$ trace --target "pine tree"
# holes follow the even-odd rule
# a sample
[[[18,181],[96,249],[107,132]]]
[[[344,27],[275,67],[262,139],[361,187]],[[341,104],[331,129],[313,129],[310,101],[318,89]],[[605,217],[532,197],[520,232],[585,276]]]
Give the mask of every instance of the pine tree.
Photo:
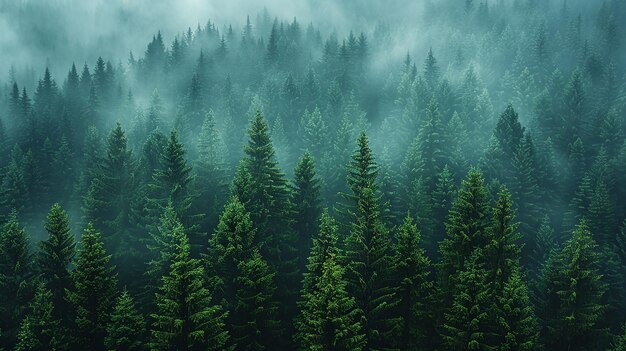
[[[488,347],[486,340],[489,327],[489,315],[490,303],[485,270],[481,268],[477,262],[477,255],[473,255],[466,259],[463,269],[457,275],[457,284],[454,291],[453,300],[450,310],[446,312],[442,328],[442,339],[444,348],[448,350],[482,350]]]
[[[40,283],[37,287],[34,298],[30,305],[30,312],[23,321],[18,334],[18,341],[15,349],[21,351],[42,351],[57,350],[62,346],[61,342],[64,336],[60,328],[60,321],[55,316],[52,292],[46,288],[44,284]]]
[[[363,325],[365,336],[365,348],[373,350],[393,348],[395,344],[395,337],[399,334],[400,318],[394,312],[397,305],[396,288],[391,284],[394,268],[393,263],[391,242],[388,231],[380,218],[380,211],[374,191],[367,185],[365,188],[355,188],[358,195],[357,216],[346,239],[345,259],[347,288],[350,296],[354,297],[357,305],[363,312]]]
[[[234,280],[235,286],[236,302],[231,311],[232,315],[229,319],[229,323],[232,327],[232,337],[236,345],[236,350],[268,350],[280,348],[279,343],[281,331],[281,324],[277,318],[278,304],[275,298],[276,287],[275,282],[275,275],[257,250],[254,250],[250,258],[239,262],[237,268],[237,276]]]
[[[175,249],[172,262],[167,274],[162,278],[162,285],[156,295],[156,310],[152,315],[151,339],[150,348],[160,350],[221,350],[228,349],[229,336],[224,323],[225,315],[220,306],[211,304],[211,296],[207,288],[203,286],[204,271],[199,261],[190,256],[190,246],[182,226],[178,226],[171,235],[174,237]]]
[[[548,258],[551,251],[556,248],[556,240],[553,228],[551,227],[549,215],[545,215],[542,220],[537,233],[532,242],[531,252],[529,254],[529,268],[533,274],[533,278],[537,278],[541,268]]]
[[[159,220],[159,224],[156,229],[152,231],[147,247],[149,251],[149,260],[147,264],[146,276],[147,282],[144,287],[144,298],[152,302],[155,293],[161,285],[161,278],[166,275],[174,259],[176,239],[176,234],[180,231],[184,231],[184,228],[172,206],[168,205],[163,211]]]
[[[104,343],[107,328],[115,301],[117,278],[113,268],[110,264],[111,258],[105,250],[100,234],[91,223],[88,223],[82,236],[78,253],[78,257],[71,275],[74,287],[71,291],[66,289],[68,302],[74,307],[75,319],[74,346],[78,348],[87,348],[93,350],[106,350]]]
[[[33,277],[32,256],[30,251],[28,235],[17,219],[17,214],[14,210],[9,216],[7,222],[3,225],[0,235],[0,310],[1,314],[0,323],[2,334],[0,341],[0,347],[8,349],[14,345],[19,324],[22,320],[33,290],[32,281]]]
[[[357,141],[357,149],[353,154],[351,159],[348,164],[346,181],[352,193],[340,193],[345,202],[341,209],[347,220],[352,220],[358,217],[358,202],[362,196],[362,192],[366,189],[370,190],[374,193],[374,197],[378,195],[378,187],[377,178],[379,170],[370,147],[368,138],[365,132],[361,132]]]
[[[93,223],[94,228],[102,233],[102,237],[108,251],[119,257],[124,250],[120,243],[128,241],[128,236],[130,204],[133,190],[133,184],[131,167],[132,157],[127,145],[127,139],[119,123],[111,132],[107,141],[107,150],[94,175],[88,191],[84,199],[84,210],[86,219]]]
[[[437,179],[434,190],[432,194],[432,215],[435,226],[433,230],[433,236],[426,241],[425,242],[428,254],[435,254],[437,250],[437,244],[444,239],[446,231],[445,224],[447,217],[453,203],[456,192],[456,188],[454,179],[449,167],[446,165],[441,172],[437,175]]]
[[[162,168],[157,170],[153,175],[153,179],[149,186],[150,199],[148,204],[152,213],[152,218],[156,218],[167,205],[171,204],[179,219],[186,229],[188,233],[193,256],[197,257],[202,250],[206,245],[207,238],[199,231],[198,224],[202,216],[195,213],[192,206],[194,198],[191,186],[193,179],[192,171],[185,158],[185,150],[179,140],[176,130],[172,130],[168,141],[162,154]]]
[[[298,255],[300,259],[299,267],[302,271],[305,267],[306,259],[310,250],[313,237],[318,230],[318,221],[321,215],[320,200],[320,181],[316,174],[314,161],[308,152],[305,152],[300,159],[294,171],[294,179],[292,187],[292,202],[294,205],[294,229],[298,235],[297,243]]]
[[[255,231],[249,214],[245,209],[243,205],[236,197],[232,197],[225,208],[215,233],[211,239],[209,247],[209,268],[214,271],[218,280],[217,291],[224,307],[230,312],[226,321],[236,346],[236,350],[244,350],[248,348],[265,349],[279,342],[275,339],[280,335],[280,323],[276,319],[277,301],[275,297],[275,275],[265,261],[259,254],[254,242]]]
[[[217,224],[218,216],[220,210],[227,196],[228,190],[228,182],[227,178],[230,172],[228,167],[227,152],[223,139],[216,127],[213,113],[211,109],[206,115],[199,135],[197,147],[198,151],[198,157],[195,167],[196,173],[195,184],[196,194],[194,206],[202,213],[206,214],[201,223],[200,230],[206,232],[212,232]]]
[[[430,87],[433,91],[436,88],[439,82],[440,72],[436,59],[433,54],[432,48],[430,48],[426,59],[424,63],[424,76]]]
[[[490,343],[490,349],[497,350],[535,350],[539,349],[539,327],[530,301],[528,288],[522,278],[518,268],[515,268],[503,286],[501,291],[496,298],[495,303],[497,307],[495,313],[492,317],[495,323],[495,338]]]
[[[69,270],[70,265],[75,255],[75,241],[74,236],[70,231],[69,215],[63,210],[59,204],[54,204],[51,208],[44,225],[49,237],[40,243],[40,250],[38,258],[38,265],[41,279],[52,294],[52,301],[55,307],[54,318],[65,318],[71,309],[67,304],[65,291],[72,288],[72,281]]]
[[[125,289],[118,299],[114,308],[111,314],[111,319],[107,329],[107,335],[105,339],[105,344],[108,351],[140,351],[146,349],[145,344],[146,325],[143,316],[137,311],[133,299]]]
[[[464,180],[450,211],[450,215],[446,224],[447,234],[445,239],[440,243],[439,250],[441,259],[438,265],[439,279],[439,288],[448,296],[455,291],[456,277],[459,272],[465,271],[465,263],[472,255],[476,248],[484,247],[488,238],[487,230],[488,226],[488,202],[482,174],[477,169],[472,169]],[[445,304],[451,301],[444,301]]]
[[[280,306],[280,315],[282,320],[290,320],[295,316],[297,293],[297,258],[295,254],[295,243],[296,237],[292,228],[292,218],[293,205],[291,204],[288,183],[276,160],[273,146],[270,137],[267,123],[258,109],[248,131],[249,141],[245,148],[246,156],[242,159],[233,183],[233,192],[244,205],[245,209],[250,213],[252,221],[257,231],[255,237],[255,244],[259,245],[261,254],[270,266],[272,270],[276,272],[277,298],[282,302]],[[286,335],[292,333],[288,331]]]
[[[349,296],[346,290],[346,283],[344,277],[344,270],[338,262],[335,253],[329,253],[323,262],[319,262],[320,275],[310,289],[303,290],[301,306],[301,313],[297,325],[298,332],[295,338],[301,350],[345,350],[358,351],[364,349],[366,341],[363,330],[361,314],[353,297]]]
[[[316,106],[312,112],[305,112],[302,118],[301,125],[303,132],[303,143],[305,150],[311,153],[311,154],[315,160],[320,160],[323,154],[326,152],[329,145],[329,133],[327,124],[324,120],[318,107]]]
[[[518,225],[515,221],[515,214],[512,206],[511,195],[506,187],[502,187],[499,192],[495,207],[491,210],[492,216],[491,224],[487,230],[487,241],[485,247],[481,249],[481,263],[486,267],[487,281],[491,284],[495,294],[500,293],[505,285],[509,280],[514,271],[518,269],[520,264],[521,247],[519,243],[521,235],[517,230]]]
[[[606,287],[599,272],[598,249],[585,222],[581,221],[579,225],[574,229],[572,236],[553,260],[549,260],[546,266],[546,271],[542,277],[545,294],[538,309],[543,319],[541,337],[544,345],[552,350],[570,350],[575,347],[581,349],[594,344],[599,332],[597,326],[603,315],[604,307],[601,303]]]
[[[426,256],[421,244],[420,232],[408,215],[398,230],[396,238],[395,263],[398,286],[398,310],[402,318],[402,335],[398,344],[407,350],[428,349],[433,347],[434,323],[432,304],[433,282],[429,279],[430,267],[430,261]]]

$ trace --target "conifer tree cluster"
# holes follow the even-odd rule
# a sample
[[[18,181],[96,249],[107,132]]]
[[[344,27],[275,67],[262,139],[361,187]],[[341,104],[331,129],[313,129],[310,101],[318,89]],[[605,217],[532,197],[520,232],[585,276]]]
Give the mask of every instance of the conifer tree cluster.
[[[438,39],[401,58],[393,57],[390,43],[405,33],[386,24],[342,33],[271,17],[267,9],[241,25],[209,22],[178,34],[156,32],[141,56],[98,58],[92,66],[71,64],[67,76],[55,79],[55,71],[45,66],[39,79],[33,69],[12,68],[7,81],[0,78],[0,350],[236,350],[399,350],[626,350],[626,92],[623,43],[626,4],[608,0],[585,4],[550,1],[439,1],[425,4],[420,17],[428,35]],[[20,17],[38,5],[21,3],[6,7]]]

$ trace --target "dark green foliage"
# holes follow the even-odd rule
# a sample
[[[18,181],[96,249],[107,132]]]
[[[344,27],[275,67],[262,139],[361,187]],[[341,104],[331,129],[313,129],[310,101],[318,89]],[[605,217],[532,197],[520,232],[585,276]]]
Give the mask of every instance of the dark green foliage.
[[[187,165],[185,157],[185,150],[180,142],[176,131],[172,130],[170,137],[162,152],[161,161],[161,168],[157,169],[153,174],[153,179],[149,187],[150,198],[148,204],[150,212],[154,213],[150,218],[156,218],[163,210],[167,205],[171,206],[178,217],[187,230],[190,240],[190,244],[192,248],[192,255],[198,256],[206,244],[206,237],[199,232],[198,223],[202,216],[194,213],[192,206],[194,198],[191,186],[193,179],[191,172],[191,167]]]
[[[40,243],[40,250],[37,263],[39,268],[40,278],[45,284],[50,291],[55,309],[54,314],[55,318],[66,318],[71,309],[67,304],[65,297],[65,291],[72,288],[72,281],[69,270],[75,254],[75,241],[74,236],[70,231],[70,224],[68,215],[59,204],[54,204],[51,209],[47,217],[45,224],[45,228],[48,234],[48,238]]]
[[[2,330],[1,347],[9,348],[15,343],[17,332],[33,292],[33,280],[34,270],[28,235],[25,230],[18,221],[17,214],[14,210],[9,216],[8,221],[2,226],[0,234],[0,311],[2,316],[0,320],[0,329]]]
[[[218,280],[216,292],[223,301],[222,305],[230,312],[226,321],[237,350],[261,350],[271,348],[277,345],[281,330],[277,315],[278,304],[275,295],[276,288],[275,274],[261,256],[254,242],[256,232],[254,228],[249,214],[237,197],[232,197],[225,208],[215,232],[209,244],[209,266]]]
[[[587,225],[583,220],[574,230],[571,238],[565,243],[563,248],[560,252],[552,254],[544,266],[542,277],[541,288],[543,295],[537,311],[542,321],[541,337],[545,346],[554,350],[568,350],[566,349],[589,347],[598,341],[598,324],[602,317],[605,308],[602,304],[602,300],[606,287],[599,272],[599,258],[596,244],[592,238]]]
[[[622,349],[626,306],[626,229],[618,227],[626,217],[626,136],[623,44],[626,16],[624,1],[452,0],[378,3],[369,0],[361,5],[336,0],[331,6],[308,6],[311,23],[277,17],[276,3],[258,12],[245,4],[236,8],[243,23],[224,23],[223,6],[198,12],[200,24],[178,30],[167,24],[174,6],[155,6],[138,17],[140,7],[107,2],[91,9],[36,1],[9,1],[1,6],[0,20],[9,30],[0,65],[8,74],[0,78],[0,349],[114,350],[135,349],[369,349],[591,350]],[[149,17],[162,17],[167,33],[156,32],[139,53],[135,36],[145,36]],[[75,257],[74,233],[91,221],[101,236],[85,234],[85,258]],[[74,29],[73,16],[102,27],[99,35]],[[61,66],[92,57],[93,62]],[[126,58],[125,43],[136,48]],[[115,284],[127,291],[118,297]],[[367,35],[353,29],[367,26]]]
[[[66,337],[60,329],[60,321],[55,316],[52,292],[45,287],[45,285],[40,283],[37,287],[34,298],[30,305],[30,311],[22,322],[18,336],[18,340],[15,349],[21,351],[43,351],[56,350],[62,347],[61,341]]]
[[[434,336],[433,296],[434,288],[429,276],[431,268],[430,260],[426,256],[424,250],[421,246],[420,232],[410,217],[406,217],[399,229],[396,238],[396,246],[394,259],[398,285],[397,295],[399,300],[397,308],[402,318],[402,336],[398,343],[402,349],[411,350],[432,348]]]
[[[446,312],[441,334],[443,345],[447,350],[481,350],[487,348],[486,340],[489,329],[489,315],[490,299],[485,270],[479,267],[476,255],[473,255],[466,260],[463,270],[459,271],[451,308]]]
[[[125,289],[118,299],[116,304],[111,314],[110,321],[107,328],[107,335],[105,339],[105,343],[107,350],[111,351],[115,350],[124,351],[136,351],[145,350],[146,325],[143,317],[136,309],[133,299]]]
[[[335,254],[330,254],[322,263],[320,275],[311,290],[303,294],[304,299],[301,305],[301,314],[297,328],[296,340],[302,350],[349,350],[356,351],[364,349],[377,349],[372,345],[366,347],[366,337],[363,333],[363,327],[359,321],[364,321],[353,297],[349,296],[346,290],[346,284],[343,276],[344,270],[338,263]]]
[[[318,221],[321,213],[320,202],[320,188],[319,179],[316,174],[315,168],[315,164],[309,153],[305,152],[299,161],[294,172],[294,181],[292,193],[292,201],[294,205],[294,229],[298,235],[297,242],[298,256],[300,259],[299,269],[303,270],[306,262],[306,258],[310,250],[312,241],[315,234],[318,230]]]
[[[196,171],[195,185],[196,193],[194,206],[202,213],[205,213],[199,229],[205,232],[211,232],[217,224],[217,216],[227,196],[228,190],[228,180],[229,172],[226,147],[223,139],[216,127],[214,116],[211,110],[206,116],[199,136],[197,145],[198,153],[198,159],[194,167]]]
[[[447,224],[447,236],[440,244],[439,250],[441,259],[438,265],[440,288],[447,294],[451,294],[456,290],[456,274],[465,270],[465,265],[476,249],[484,247],[488,243],[489,235],[487,231],[488,225],[488,203],[487,194],[484,187],[482,175],[478,170],[473,169],[468,174],[462,185],[452,206]]]
[[[90,222],[85,229],[80,242],[77,259],[72,274],[73,286],[72,290],[66,290],[68,300],[74,309],[75,321],[75,331],[72,335],[75,348],[88,348],[94,350],[107,350],[104,343],[106,331],[115,302],[117,278],[113,268],[110,264],[111,256],[107,254],[100,234]]]
[[[374,192],[370,187],[358,188],[358,203],[356,220],[352,223],[350,232],[346,239],[345,257],[347,289],[350,295],[354,297],[357,305],[363,313],[362,321],[365,338],[365,348],[373,350],[393,348],[400,328],[400,317],[395,313],[397,305],[396,287],[391,284],[394,270],[391,242],[388,230],[382,222],[380,216],[380,212]]]
[[[497,308],[493,317],[495,322],[495,337],[491,344],[492,349],[497,350],[535,350],[539,349],[539,327],[529,296],[529,292],[525,282],[523,280],[520,272],[516,269],[510,276],[503,286],[501,292],[496,297],[495,304]]]
[[[131,168],[131,153],[127,145],[127,139],[119,122],[109,135],[104,157],[94,172],[89,190],[84,198],[84,210],[86,219],[93,224],[94,228],[102,233],[102,238],[108,252],[114,255],[113,257],[123,271],[123,279],[126,283],[132,279],[126,275],[125,266],[121,264],[139,244],[134,241],[135,237],[130,235],[131,225],[129,221],[130,205],[133,193],[133,176]]]
[[[199,261],[190,256],[190,245],[182,226],[178,226],[172,233],[174,248],[172,261],[167,273],[162,279],[162,284],[156,295],[156,311],[151,316],[152,320],[150,348],[160,350],[222,350],[228,347],[229,337],[224,321],[225,315],[220,306],[211,304],[211,296],[203,281],[204,271]]]

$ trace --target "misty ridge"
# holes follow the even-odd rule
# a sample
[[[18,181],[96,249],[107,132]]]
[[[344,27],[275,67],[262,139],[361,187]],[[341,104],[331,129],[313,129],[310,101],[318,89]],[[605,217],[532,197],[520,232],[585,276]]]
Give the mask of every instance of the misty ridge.
[[[626,54],[625,45],[626,2],[622,0],[502,0],[294,1],[0,0],[0,103],[0,350],[626,350]]]

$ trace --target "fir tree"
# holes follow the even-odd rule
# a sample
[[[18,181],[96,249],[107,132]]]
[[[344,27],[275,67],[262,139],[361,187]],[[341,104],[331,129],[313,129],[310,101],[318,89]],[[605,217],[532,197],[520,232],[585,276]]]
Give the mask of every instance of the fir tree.
[[[519,269],[515,268],[503,286],[501,291],[496,298],[495,303],[497,307],[495,313],[491,318],[495,323],[495,338],[490,343],[490,349],[497,350],[535,350],[539,349],[539,328],[529,296],[529,292],[527,287],[521,276]]]
[[[430,261],[426,256],[421,244],[420,232],[410,217],[406,217],[399,229],[396,237],[395,264],[398,283],[398,310],[402,318],[402,335],[399,344],[403,350],[429,349],[433,347],[434,321],[432,307],[433,282],[429,279],[430,267]]]
[[[54,204],[51,209],[44,224],[45,228],[48,233],[48,238],[40,243],[40,250],[38,258],[38,265],[41,279],[52,294],[52,301],[55,307],[54,318],[65,318],[70,310],[65,298],[65,291],[72,288],[72,281],[69,270],[71,264],[75,254],[75,241],[74,236],[70,231],[70,226],[68,214],[63,210],[59,204]]]
[[[220,306],[211,304],[211,295],[203,283],[204,270],[199,261],[190,256],[190,246],[182,226],[178,226],[172,234],[174,241],[174,250],[172,263],[167,273],[162,279],[162,284],[156,295],[156,311],[152,314],[151,339],[150,348],[160,350],[221,350],[228,349],[229,337],[224,321],[225,315]]]
[[[297,327],[298,331],[295,338],[301,350],[345,350],[358,351],[364,349],[366,342],[361,323],[362,317],[353,297],[349,296],[346,290],[346,283],[343,276],[344,272],[334,253],[329,253],[319,268],[321,274],[311,289],[303,291],[303,300],[301,304],[301,313]]]
[[[247,260],[239,262],[237,268],[237,276],[234,281],[235,285],[236,303],[231,311],[232,315],[228,322],[232,327],[232,334],[233,340],[236,344],[236,350],[268,350],[280,348],[279,343],[281,331],[280,322],[277,318],[278,304],[275,298],[276,287],[275,282],[275,275],[256,249]]]
[[[118,299],[114,308],[111,314],[111,320],[107,327],[107,335],[105,339],[105,344],[108,351],[140,351],[146,349],[145,344],[146,325],[143,317],[136,309],[133,299],[125,289]]]
[[[2,334],[0,347],[8,349],[14,345],[19,325],[23,318],[28,302],[32,296],[33,284],[33,277],[32,256],[30,251],[28,235],[17,219],[17,214],[14,210],[9,216],[7,222],[3,225],[0,235],[0,311],[3,315],[0,319]]]
[[[111,258],[105,250],[100,234],[91,223],[88,223],[82,236],[75,268],[71,274],[74,286],[72,290],[66,290],[68,300],[75,310],[75,321],[74,346],[78,348],[86,348],[94,350],[106,350],[104,342],[108,325],[115,301],[117,278],[113,268],[110,264]]]
[[[321,213],[320,202],[320,182],[315,170],[315,164],[309,153],[305,152],[300,159],[294,171],[294,178],[292,194],[292,201],[294,205],[294,229],[298,235],[297,246],[300,262],[299,266],[302,271],[305,267],[306,257],[310,251],[312,240],[315,234],[318,230],[318,221]]]
[[[249,213],[245,211],[244,206],[236,197],[232,197],[225,208],[215,233],[210,241],[209,258],[210,269],[214,271],[218,280],[217,291],[223,301],[223,305],[230,313],[226,320],[237,349],[263,349],[270,348],[278,342],[276,338],[280,335],[280,324],[276,318],[276,314],[278,306],[275,296],[275,275],[265,261],[259,254],[254,243],[255,232]]]
[[[18,340],[15,350],[42,351],[57,350],[63,345],[59,342],[65,337],[60,328],[60,321],[55,318],[53,299],[53,295],[51,291],[46,288],[44,284],[38,284],[34,298],[30,305],[30,312],[23,321],[18,334]]]
[[[478,350],[487,349],[488,345],[486,341],[489,328],[489,315],[490,303],[485,270],[479,267],[476,254],[466,259],[464,267],[457,275],[457,284],[454,291],[452,306],[449,311],[445,313],[445,317],[442,328],[442,336],[443,346],[448,350]]]
[[[131,168],[132,157],[127,145],[127,139],[119,123],[111,132],[107,141],[107,148],[104,158],[95,172],[89,189],[84,199],[84,210],[86,219],[93,223],[94,228],[102,232],[102,237],[108,251],[119,257],[124,250],[120,246],[122,242],[128,242],[128,236],[130,204],[133,188],[133,184]]]
[[[488,202],[482,174],[478,170],[474,169],[469,172],[460,189],[454,202],[446,225],[447,233],[446,238],[440,243],[439,250],[441,259],[438,265],[439,277],[439,288],[448,296],[455,291],[456,275],[465,270],[466,261],[472,256],[476,248],[484,248],[488,238],[487,230],[488,226]]]
[[[350,296],[354,297],[357,305],[363,312],[362,319],[365,337],[365,348],[370,350],[385,349],[393,349],[399,330],[401,318],[395,313],[397,305],[396,289],[392,284],[392,272],[394,271],[391,242],[388,231],[380,219],[380,211],[374,191],[369,187],[357,188],[358,193],[357,216],[346,239],[345,262],[347,266],[346,274],[347,288]]]
[[[213,112],[209,111],[206,115],[199,135],[197,148],[198,150],[198,159],[195,165],[196,175],[195,182],[196,194],[194,207],[206,214],[201,223],[200,230],[207,232],[211,232],[215,228],[219,211],[227,196],[228,190],[228,179],[229,172],[226,147],[221,135],[216,127]]]
[[[582,221],[574,230],[571,238],[565,243],[563,248],[554,259],[546,264],[546,271],[543,277],[545,290],[545,294],[539,309],[543,320],[541,334],[542,341],[546,347],[555,350],[564,350],[588,347],[596,342],[599,331],[597,326],[603,315],[604,308],[602,300],[606,287],[599,272],[599,258],[596,244],[593,239],[586,223]]]

